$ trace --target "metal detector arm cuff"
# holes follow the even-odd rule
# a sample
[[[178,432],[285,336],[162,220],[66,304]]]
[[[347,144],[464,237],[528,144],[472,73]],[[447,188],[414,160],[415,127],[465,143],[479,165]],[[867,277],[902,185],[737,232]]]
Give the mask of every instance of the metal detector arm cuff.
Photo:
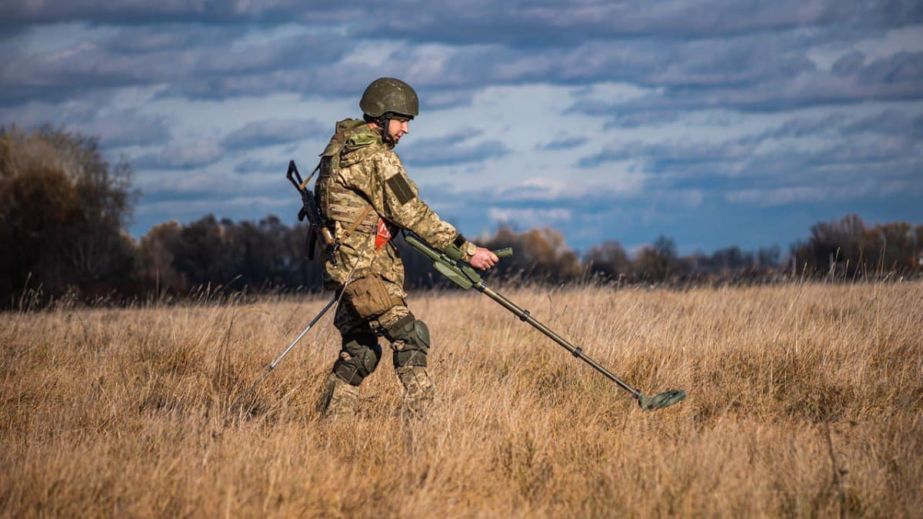
[[[404,235],[405,241],[412,247],[433,261],[433,266],[438,272],[458,286],[464,289],[469,289],[481,282],[481,277],[472,267],[454,258],[461,256],[460,250],[458,254],[453,254],[449,251],[440,251],[431,246],[412,232],[405,230]],[[510,257],[513,252],[511,247],[495,251],[498,257]],[[449,248],[455,247],[454,243],[450,244]]]

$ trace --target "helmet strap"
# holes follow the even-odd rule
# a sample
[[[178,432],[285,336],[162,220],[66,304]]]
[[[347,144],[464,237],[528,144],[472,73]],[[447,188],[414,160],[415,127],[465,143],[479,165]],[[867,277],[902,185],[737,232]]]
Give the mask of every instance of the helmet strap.
[[[377,119],[377,123],[380,129],[382,135],[382,139],[385,143],[393,145],[394,143],[392,136],[390,135],[389,128],[390,122],[391,120],[390,113],[386,113]]]
[[[390,120],[411,120],[414,118],[393,113],[395,112],[386,112],[378,117],[373,117],[366,114],[363,116],[367,122],[374,122],[378,127],[384,143],[391,144],[395,144],[394,140],[389,131]]]

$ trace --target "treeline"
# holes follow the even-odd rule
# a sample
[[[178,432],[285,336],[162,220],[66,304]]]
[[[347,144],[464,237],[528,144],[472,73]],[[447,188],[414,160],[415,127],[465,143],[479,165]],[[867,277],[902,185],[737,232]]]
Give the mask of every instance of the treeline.
[[[321,289],[321,266],[306,259],[306,227],[300,224],[288,226],[272,215],[256,222],[219,219],[209,215],[187,224],[168,222],[156,226],[137,241],[124,230],[138,196],[131,186],[131,168],[127,163],[109,164],[102,159],[97,140],[45,127],[29,133],[11,128],[0,130],[0,266],[5,274],[0,282],[0,307],[16,306],[24,295],[45,300],[67,294],[85,300],[97,298],[113,301],[151,297],[164,298],[185,297],[206,291],[312,291]],[[919,275],[923,266],[923,227],[900,222],[867,227],[858,216],[850,215],[839,221],[813,225],[809,239],[794,244],[784,258],[778,246],[749,252],[734,246],[707,254],[678,255],[674,241],[664,236],[631,255],[614,240],[594,247],[581,257],[566,245],[563,235],[554,229],[537,229],[521,232],[503,226],[482,244],[492,248],[512,246],[516,255],[502,262],[491,278],[557,284],[591,280],[606,283],[723,283],[780,281],[793,278],[865,279],[893,275]],[[409,286],[428,287],[445,285],[423,257],[406,249],[404,256]]]
[[[923,225],[913,226],[905,222],[895,222],[869,227],[856,215],[849,215],[838,221],[814,224],[811,229],[811,238],[792,245],[791,254],[793,264],[806,266],[812,272],[835,278],[858,279],[890,274],[906,275],[923,272]]]

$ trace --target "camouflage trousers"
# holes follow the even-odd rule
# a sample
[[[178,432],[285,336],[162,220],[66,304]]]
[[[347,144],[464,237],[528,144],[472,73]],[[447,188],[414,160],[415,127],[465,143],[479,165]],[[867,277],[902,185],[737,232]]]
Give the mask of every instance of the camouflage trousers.
[[[378,277],[371,279],[367,277],[356,281],[345,291],[333,322],[342,335],[342,346],[326,384],[322,404],[323,412],[326,417],[354,416],[358,408],[359,386],[376,369],[382,354],[378,337],[383,337],[390,342],[395,371],[403,387],[402,413],[407,417],[421,417],[434,400],[435,388],[426,370],[429,344],[429,334],[425,324],[415,319],[403,298],[395,294],[404,294],[400,288],[387,286],[389,282]]]

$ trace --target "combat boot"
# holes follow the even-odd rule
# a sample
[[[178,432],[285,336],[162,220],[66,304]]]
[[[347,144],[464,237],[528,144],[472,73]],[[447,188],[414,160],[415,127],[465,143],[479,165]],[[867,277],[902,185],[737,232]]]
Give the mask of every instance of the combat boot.
[[[342,380],[335,374],[331,372],[325,384],[325,388],[322,400],[322,414],[325,419],[332,419],[347,418],[355,416],[357,412],[359,396],[359,387],[350,384]]]
[[[404,388],[402,415],[406,418],[420,418],[424,416],[433,403],[435,392],[435,387],[424,367],[420,366],[404,366],[395,370]]]

